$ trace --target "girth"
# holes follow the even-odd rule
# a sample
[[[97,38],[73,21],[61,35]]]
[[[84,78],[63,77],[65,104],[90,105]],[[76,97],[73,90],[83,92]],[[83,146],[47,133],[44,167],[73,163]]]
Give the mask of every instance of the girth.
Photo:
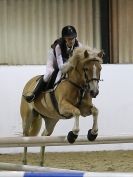
[[[63,118],[67,119],[69,119],[73,116],[65,116],[61,114],[60,114],[59,110],[58,103],[55,96],[55,91],[53,90],[48,93],[50,93],[50,97],[53,105],[60,116],[61,115]]]

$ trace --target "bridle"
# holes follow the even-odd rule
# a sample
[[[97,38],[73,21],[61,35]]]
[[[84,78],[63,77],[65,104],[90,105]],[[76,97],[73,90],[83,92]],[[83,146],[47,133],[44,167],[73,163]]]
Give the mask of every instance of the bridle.
[[[100,75],[99,78],[93,78],[89,79],[85,70],[86,69],[83,69],[85,81],[84,85],[80,86],[82,85],[79,85],[71,80],[67,77],[67,74],[63,75],[60,80],[55,84],[58,84],[63,81],[67,81],[78,89],[79,89],[80,93],[79,98],[79,100],[75,106],[78,107],[82,104],[82,101],[86,93],[89,93],[90,91],[89,83],[94,80],[98,82],[102,80],[100,80]],[[60,114],[58,107],[58,104],[55,96],[54,89],[51,93],[50,91],[51,99],[52,101],[55,107],[55,108],[59,114],[60,115],[65,118],[67,119],[71,118],[71,116],[69,117],[65,117],[65,116]]]
[[[77,106],[81,105],[82,101],[82,99],[83,99],[86,92],[89,93],[90,92],[90,88],[89,83],[92,81],[97,81],[99,83],[100,80],[101,82],[100,76],[99,74],[99,78],[93,78],[89,79],[86,72],[85,68],[83,68],[84,76],[85,80],[85,84],[81,86],[76,83],[72,81],[68,78],[66,76],[65,80],[66,80],[77,88],[78,88],[80,92],[80,96],[79,101],[76,106]]]
[[[68,79],[64,79],[67,81],[77,88],[79,89],[80,93],[80,95],[78,103],[76,105],[77,107],[81,105],[82,101],[82,99],[83,99],[85,94],[88,90],[88,85],[85,84],[84,86],[80,86],[74,82],[67,78]]]
[[[88,79],[88,78],[85,68],[82,70],[84,71],[84,75],[86,82],[87,85],[89,85],[89,82],[94,81],[94,80],[98,82],[102,80],[100,80],[100,76],[99,74],[99,78],[94,78]]]

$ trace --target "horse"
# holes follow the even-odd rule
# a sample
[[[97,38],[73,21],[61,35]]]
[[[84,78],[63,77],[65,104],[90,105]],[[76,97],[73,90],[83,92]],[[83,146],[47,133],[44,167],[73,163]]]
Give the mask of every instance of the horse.
[[[37,136],[40,131],[43,119],[45,122],[45,128],[41,135],[44,136],[50,136],[55,128],[57,122],[61,119],[67,119],[74,118],[74,124],[72,130],[68,133],[67,137],[68,143],[74,143],[78,136],[80,130],[79,123],[79,117],[82,116],[84,117],[92,115],[93,117],[93,123],[92,127],[88,132],[87,137],[89,141],[94,141],[98,134],[98,109],[93,105],[92,100],[94,97],[95,99],[99,92],[99,85],[102,60],[103,54],[103,50],[92,49],[88,47],[79,47],[74,50],[73,55],[69,58],[67,63],[62,69],[62,74],[63,76],[55,86],[54,88],[43,92],[39,94],[39,95],[33,102],[29,103],[25,100],[23,95],[21,99],[20,112],[22,120],[23,136]],[[41,76],[38,75],[30,79],[26,84],[23,90],[22,95],[26,93],[31,92],[40,78]],[[43,166],[44,162],[44,153],[45,147],[41,147],[41,158],[40,165]],[[27,147],[24,147],[23,164],[27,164]]]

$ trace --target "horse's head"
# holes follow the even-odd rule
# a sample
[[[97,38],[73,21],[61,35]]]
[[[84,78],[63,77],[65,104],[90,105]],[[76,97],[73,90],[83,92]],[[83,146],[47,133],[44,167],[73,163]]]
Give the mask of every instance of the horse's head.
[[[101,63],[102,63],[103,51],[100,51],[96,49],[87,48],[80,47],[82,48],[76,48],[76,49],[73,54],[73,55],[69,60],[67,64],[67,68],[66,72],[67,71],[73,70],[75,74],[75,76],[78,80],[82,86],[84,86],[88,89],[91,96],[91,97],[95,98],[98,94],[99,92],[99,88],[98,84],[100,79]]]
[[[99,86],[98,84],[100,80],[101,62],[102,64],[103,51],[98,51],[93,49],[93,50],[90,51],[86,50],[84,52],[84,59],[82,61],[82,67],[84,75],[85,84],[88,85],[89,91],[91,96],[94,98],[98,95],[99,91]]]

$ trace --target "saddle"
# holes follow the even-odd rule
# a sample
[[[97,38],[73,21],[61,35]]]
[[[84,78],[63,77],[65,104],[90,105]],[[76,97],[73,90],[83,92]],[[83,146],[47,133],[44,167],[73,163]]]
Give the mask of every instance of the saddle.
[[[46,84],[45,91],[47,91],[54,88],[55,84],[55,82],[58,72],[58,70],[54,70],[54,71],[49,79]],[[37,82],[44,77],[42,76],[44,75],[40,75],[39,79],[38,77],[36,81]]]

